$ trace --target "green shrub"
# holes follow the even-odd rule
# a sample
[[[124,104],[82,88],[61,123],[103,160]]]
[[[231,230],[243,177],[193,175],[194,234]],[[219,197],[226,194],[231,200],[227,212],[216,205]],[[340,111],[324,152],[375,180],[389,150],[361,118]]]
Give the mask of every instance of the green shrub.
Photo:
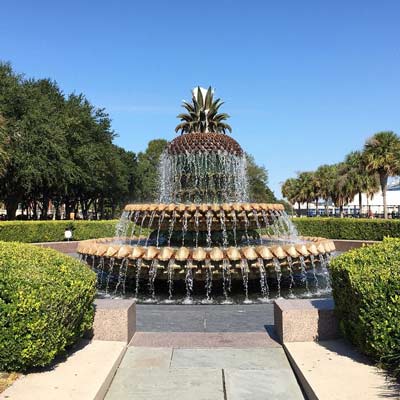
[[[400,237],[400,220],[368,219],[342,218],[321,218],[316,217],[312,218],[294,218],[293,220],[300,234],[306,236],[315,236],[336,239],[363,240],[372,240],[381,241],[385,237]]]
[[[375,245],[364,247],[347,252],[333,259],[331,263],[333,294],[341,328],[345,336],[363,352],[377,361],[382,362],[392,369],[400,372],[400,321],[400,239],[391,238]]]
[[[84,332],[91,328],[94,314],[93,303],[96,287],[96,276],[88,267],[79,261],[50,249],[46,249],[26,244],[0,242],[0,370],[23,371],[32,367],[48,365],[54,358],[58,354],[82,336]]]
[[[28,243],[43,242],[60,241],[64,240],[64,232],[66,228],[73,228],[73,240],[83,240],[104,237],[114,236],[117,222],[117,220],[97,221],[84,221],[80,220],[78,221],[4,221],[0,222],[0,241],[16,241]]]

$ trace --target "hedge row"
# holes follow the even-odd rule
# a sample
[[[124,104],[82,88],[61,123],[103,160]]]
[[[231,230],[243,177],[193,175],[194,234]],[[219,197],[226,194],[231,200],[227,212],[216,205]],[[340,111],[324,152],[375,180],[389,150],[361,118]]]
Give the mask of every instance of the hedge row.
[[[81,240],[104,237],[109,237],[114,235],[118,220],[96,221],[83,221],[10,221],[0,222],[0,241],[16,241],[28,243],[58,241],[64,240],[64,232],[66,228],[73,228],[73,240]],[[294,218],[293,220],[300,234],[306,236],[316,236],[337,239],[364,240],[375,240],[379,241],[386,237],[400,237],[400,220],[366,219],[342,218]]]
[[[8,221],[0,222],[0,241],[15,241],[28,243],[60,241],[64,240],[64,232],[66,228],[72,228],[73,232],[73,240],[81,240],[104,237],[114,236],[117,222],[117,220],[97,221],[84,221],[81,220],[77,221]]]
[[[334,239],[365,240],[372,240],[381,241],[385,237],[400,237],[400,220],[368,219],[342,218],[317,218],[294,218],[293,220],[300,234],[306,236],[313,236],[324,237]]]
[[[364,247],[347,252],[333,259],[330,266],[332,277],[333,294],[341,328],[345,336],[364,353],[385,365],[400,377],[400,239],[391,238],[375,245]]]
[[[93,302],[96,290],[96,276],[86,265],[70,257],[53,250],[41,248],[26,244],[0,242],[0,371],[24,371],[33,367],[48,365],[54,358],[68,346],[72,344],[87,331],[91,328],[94,314]]]

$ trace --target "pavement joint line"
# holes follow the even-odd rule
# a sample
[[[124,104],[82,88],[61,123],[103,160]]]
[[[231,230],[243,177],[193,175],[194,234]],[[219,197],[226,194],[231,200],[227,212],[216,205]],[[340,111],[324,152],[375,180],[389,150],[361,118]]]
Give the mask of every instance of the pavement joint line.
[[[222,382],[223,388],[224,400],[228,400],[227,397],[226,387],[225,376],[224,368],[222,368]]]
[[[172,347],[170,360],[169,365],[169,369],[171,368],[172,362],[173,357],[175,349],[176,348]]]

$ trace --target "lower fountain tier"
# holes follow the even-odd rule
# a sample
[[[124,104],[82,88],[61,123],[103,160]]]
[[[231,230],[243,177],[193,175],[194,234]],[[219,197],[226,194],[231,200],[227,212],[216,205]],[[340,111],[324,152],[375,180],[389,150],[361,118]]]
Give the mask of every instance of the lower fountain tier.
[[[84,259],[91,266],[93,270],[98,272],[102,271],[106,273],[117,277],[121,275],[127,280],[142,279],[146,281],[155,279],[163,281],[171,280],[176,281],[185,281],[189,272],[194,281],[204,281],[209,280],[218,281],[228,278],[233,281],[238,280],[243,280],[243,274],[250,280],[254,279],[259,280],[261,276],[268,278],[276,279],[277,275],[284,277],[290,277],[298,275],[304,275],[306,272],[319,270],[327,266],[330,256],[330,252],[324,255],[320,254],[318,257],[310,256],[299,259],[289,261],[286,259],[265,261],[261,258],[253,261],[241,260],[237,262],[230,262],[226,260],[220,263],[216,263],[209,260],[205,262],[179,262],[175,260],[171,260],[168,262],[163,262],[156,259],[150,261],[139,258],[135,260],[127,259],[117,259],[86,255]]]
[[[147,262],[154,260],[161,262],[168,262],[172,260],[179,262],[185,262],[192,261],[200,264],[210,262],[215,264],[222,263],[226,260],[235,263],[244,260],[251,262],[261,259],[267,262],[275,259],[282,260],[287,260],[289,256],[292,260],[315,257],[321,254],[330,253],[336,250],[333,241],[323,238],[305,237],[301,237],[299,242],[288,243],[280,239],[276,239],[273,245],[270,246],[261,244],[257,246],[233,247],[224,248],[220,247],[205,248],[203,247],[168,247],[140,246],[141,242],[145,243],[145,238],[136,238],[136,245],[131,245],[123,244],[124,241],[119,238],[110,238],[90,240],[80,242],[78,246],[77,252],[82,255],[87,255],[119,260],[126,259],[133,262],[139,258]],[[265,238],[261,237],[261,240],[271,240],[271,237]]]

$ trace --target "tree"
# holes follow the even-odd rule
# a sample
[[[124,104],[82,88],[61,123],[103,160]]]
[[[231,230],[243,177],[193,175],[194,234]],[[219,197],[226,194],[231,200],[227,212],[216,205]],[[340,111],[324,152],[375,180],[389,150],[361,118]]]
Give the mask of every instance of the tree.
[[[306,203],[307,216],[309,212],[309,203],[313,201],[318,196],[315,192],[315,183],[314,179],[313,172],[308,171],[306,172],[300,172],[298,175],[298,185],[299,191],[298,196],[300,203]]]
[[[363,154],[365,159],[365,164],[367,172],[374,174],[378,174],[383,198],[384,214],[384,218],[387,218],[387,185],[389,176],[393,176],[400,173],[400,139],[398,135],[391,131],[387,131],[383,132],[379,132],[366,141],[364,146],[364,150]]]
[[[7,134],[6,120],[0,113],[0,176],[4,175],[6,168],[10,158],[10,156],[7,151],[7,143],[9,142],[9,138]]]
[[[358,194],[359,206],[359,212],[361,215],[362,207],[362,193],[366,193],[367,197],[372,197],[379,189],[379,183],[377,174],[375,173],[366,174],[365,171],[366,170],[365,159],[361,151],[353,151],[346,156],[345,161],[345,165],[344,172],[352,187]]]
[[[182,107],[188,112],[180,114],[176,117],[182,121],[175,129],[176,132],[181,131],[181,134],[197,132],[202,132],[226,133],[226,131],[232,132],[231,126],[224,122],[229,118],[229,115],[225,113],[218,113],[219,109],[224,103],[219,99],[213,100],[213,91],[210,86],[206,92],[204,88],[197,87],[197,92],[194,88],[192,98],[192,104],[184,101]]]
[[[343,162],[336,164],[334,166],[336,174],[332,192],[331,197],[336,207],[339,207],[340,217],[343,218],[344,216],[344,205],[348,202],[352,200],[357,192],[352,184],[351,180],[349,180],[346,171],[347,165]]]
[[[298,215],[300,215],[300,211],[301,203],[299,197],[299,189],[298,180],[295,178],[289,178],[282,184],[281,189],[282,194],[290,203],[294,205],[296,202],[298,205]]]
[[[318,181],[318,186],[319,196],[324,200],[325,204],[325,214],[328,215],[328,202],[332,197],[332,193],[334,189],[334,186],[336,178],[336,173],[337,173],[335,165],[322,165],[315,171],[314,175],[314,179]]]
[[[163,139],[156,139],[149,142],[146,151],[138,153],[138,160],[137,165],[138,171],[137,175],[139,180],[138,185],[139,186],[138,193],[138,200],[143,201],[155,201],[159,194],[159,174],[158,170],[160,157],[167,144],[167,141]]]
[[[275,196],[268,186],[268,173],[264,166],[257,165],[255,161],[253,156],[246,154],[247,164],[247,173],[249,189],[249,197],[252,201],[257,202],[261,202],[272,203],[277,201]]]

